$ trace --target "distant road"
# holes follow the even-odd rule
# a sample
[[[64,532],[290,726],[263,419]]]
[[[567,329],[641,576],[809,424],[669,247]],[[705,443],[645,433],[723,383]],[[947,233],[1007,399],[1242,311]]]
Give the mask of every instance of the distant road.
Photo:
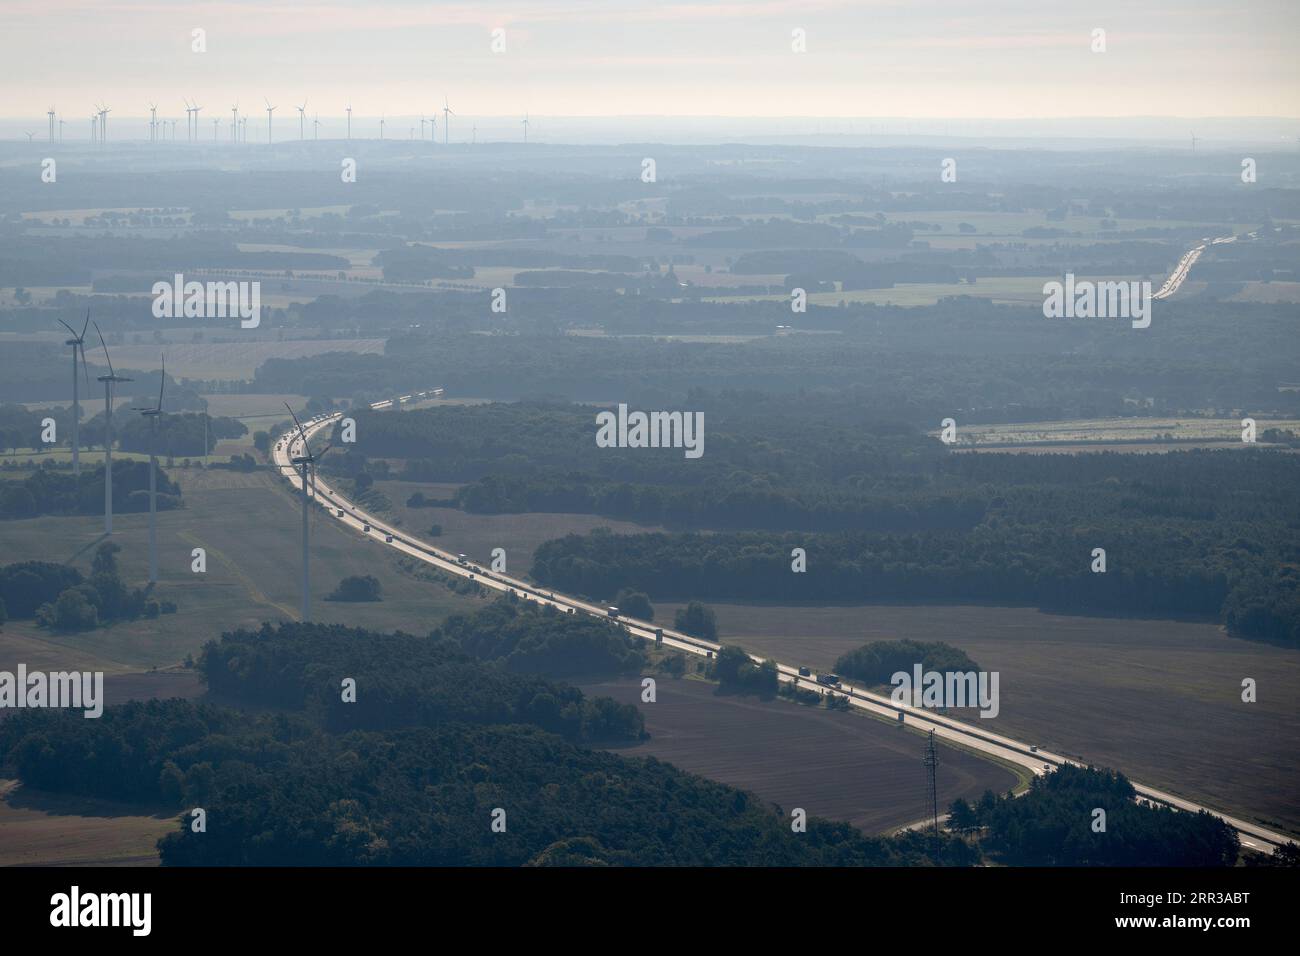
[[[1153,295],[1152,299],[1163,299],[1173,295],[1187,279],[1192,267],[1208,246],[1230,243],[1236,241],[1236,235],[1211,239],[1206,238],[1183,255],[1158,292]],[[1255,238],[1257,234],[1252,232],[1249,238]]]
[[[624,616],[610,617],[606,608],[546,589],[505,574],[488,571],[471,561],[461,564],[457,556],[395,529],[348,501],[318,476],[313,484],[316,501],[326,514],[362,536],[443,571],[473,580],[484,587],[554,607],[565,613],[581,613],[622,624],[632,635],[652,641],[661,633],[664,645],[701,656],[714,657],[722,645]],[[800,676],[797,667],[775,661],[780,681],[821,693],[834,693],[847,699],[850,705],[885,719],[902,721],[953,743],[1020,766],[1039,776],[1065,764],[1084,766],[1077,761],[921,708],[894,704],[889,697],[858,688],[841,686],[831,689],[817,682],[815,674]],[[1244,847],[1267,854],[1290,838],[1173,795],[1133,782],[1140,798],[1190,812],[1205,810],[1221,818],[1237,831]],[[301,444],[300,436],[287,432],[276,441],[272,454],[273,462],[296,490],[301,490],[301,479],[290,464],[292,449]],[[303,427],[309,441],[318,431],[330,427],[342,413],[335,413],[310,419]],[[757,663],[765,659],[750,654]],[[377,404],[386,408],[391,401]]]

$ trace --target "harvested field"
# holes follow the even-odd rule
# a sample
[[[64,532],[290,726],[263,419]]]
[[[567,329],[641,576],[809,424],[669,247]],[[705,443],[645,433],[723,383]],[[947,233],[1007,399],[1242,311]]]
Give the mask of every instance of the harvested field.
[[[995,731],[1120,770],[1143,782],[1274,827],[1300,833],[1300,769],[1294,761],[1295,740],[1300,736],[1300,704],[1293,691],[1300,683],[1300,652],[1228,637],[1214,623],[1098,618],[1046,614],[1026,608],[864,606],[854,607],[807,607],[713,604],[724,640],[792,664],[830,670],[840,654],[873,640],[944,641],[965,650],[982,668],[1000,672],[1001,713],[989,722]],[[1260,690],[1257,704],[1241,703],[1241,680],[1254,677]],[[657,620],[670,621],[678,604],[655,603]]]
[[[657,678],[657,703],[640,703],[640,680],[617,680],[583,685],[583,691],[638,705],[645,718],[649,741],[617,751],[626,756],[653,756],[691,772],[750,791],[786,810],[801,806],[811,815],[848,822],[870,833],[887,831],[923,818],[927,812],[926,773],[922,761],[926,737],[898,726],[852,713],[831,712],[782,700],[764,701],[750,697],[718,695],[714,684],[694,679],[677,679]],[[987,788],[1001,793],[1017,785],[1017,775],[1003,767],[949,747],[940,746],[939,797],[941,811],[957,797],[976,798]]]

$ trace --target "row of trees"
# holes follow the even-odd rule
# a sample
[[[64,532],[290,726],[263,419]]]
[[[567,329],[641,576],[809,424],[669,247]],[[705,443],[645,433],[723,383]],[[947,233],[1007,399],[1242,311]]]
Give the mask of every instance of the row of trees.
[[[586,698],[578,689],[483,662],[463,649],[459,639],[473,647],[472,634],[489,630],[492,621],[521,632],[543,625],[526,611],[522,621],[501,605],[492,606],[480,623],[474,618],[449,620],[455,638],[438,632],[428,639],[404,634],[381,634],[336,626],[289,624],[227,633],[204,647],[197,666],[212,691],[249,703],[298,709],[332,732],[352,729],[383,730],[409,726],[431,726],[450,721],[474,723],[529,723],[572,740],[633,741],[643,736],[643,721],[637,708],[604,698]],[[346,678],[356,681],[356,702],[343,701],[340,683]],[[483,653],[487,661],[512,656],[498,647]],[[571,626],[586,634],[581,622],[567,617],[551,626]]]
[[[1297,546],[1284,540],[1281,528],[1254,526],[1250,537],[1226,541],[1221,523],[1184,529],[1157,522],[1117,525],[1060,527],[996,524],[965,533],[871,534],[694,533],[615,535],[606,528],[545,542],[535,550],[532,576],[545,586],[601,598],[628,586],[642,589],[657,600],[693,598],[756,600],[798,604],[820,602],[983,604],[1038,607],[1055,612],[1134,616],[1197,616],[1221,620],[1243,637],[1300,644],[1300,575],[1290,563]],[[799,573],[797,548],[806,554],[807,571]],[[1101,573],[1097,548],[1106,550],[1106,570]]]
[[[95,468],[84,468],[79,477],[49,469],[40,469],[18,481],[0,481],[0,519],[18,519],[49,515],[66,516],[102,513],[104,502],[104,469],[102,465]],[[148,505],[149,462],[119,459],[113,462],[113,506],[116,513],[147,512]],[[180,487],[159,467],[156,471],[157,506],[159,510],[169,510],[183,506]]]

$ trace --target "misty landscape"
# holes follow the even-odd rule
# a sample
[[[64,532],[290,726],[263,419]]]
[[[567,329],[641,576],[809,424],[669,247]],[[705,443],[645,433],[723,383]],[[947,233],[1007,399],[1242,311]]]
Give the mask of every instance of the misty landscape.
[[[1152,11],[1056,18],[999,45],[1024,8],[1003,2],[985,27],[965,5],[931,48],[911,12],[885,7],[880,49],[898,68],[849,99],[856,57],[834,34],[866,28],[860,13],[834,2],[815,11],[596,4],[587,19],[544,2],[501,20],[457,6],[325,3],[306,38],[285,39],[280,5],[237,51],[231,9],[165,15],[170,47],[143,67],[100,49],[64,77],[27,78],[4,93],[0,123],[0,867],[1143,867],[1257,870],[1300,864],[1300,149],[1293,9],[1259,3],[1274,25],[1227,26],[1220,10],[1193,3],[1181,44],[1150,40]],[[1181,105],[1168,89],[1204,40],[1203,61],[1254,64],[1249,84],[1196,79],[1205,99]],[[442,14],[466,70],[423,78],[406,31],[430,30]],[[735,86],[698,35],[660,60],[646,51],[685,23],[734,28]],[[39,70],[25,44],[54,30],[55,13],[9,24],[13,64]],[[107,3],[90,22],[128,27],[144,15]],[[302,62],[260,60],[273,37]],[[75,52],[91,41],[84,24],[63,42]],[[806,94],[794,105],[768,73]],[[666,97],[649,106],[656,68]]]

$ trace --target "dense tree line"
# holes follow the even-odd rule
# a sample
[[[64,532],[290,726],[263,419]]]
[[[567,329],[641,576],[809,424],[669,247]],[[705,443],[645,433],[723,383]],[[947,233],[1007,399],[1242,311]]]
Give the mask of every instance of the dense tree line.
[[[778,395],[797,395],[801,390],[858,391],[862,408],[876,409],[901,422],[933,429],[941,418],[954,415],[962,423],[1090,418],[1136,414],[1175,415],[1206,409],[1240,409],[1259,418],[1300,412],[1300,393],[1276,388],[1293,379],[1299,355],[1287,304],[1162,300],[1159,319],[1144,337],[1116,335],[1114,322],[1060,323],[1043,319],[1041,308],[995,305],[986,300],[956,297],[922,308],[865,305],[811,306],[796,327],[825,334],[774,336],[775,327],[792,323],[788,302],[668,303],[610,293],[541,289],[511,291],[508,335],[482,335],[484,308],[482,294],[438,296],[439,321],[430,322],[428,296],[383,306],[401,321],[382,356],[335,353],[294,360],[272,359],[260,366],[249,391],[387,397],[393,391],[445,386],[451,394],[507,399],[553,397],[576,401],[608,401],[612,395],[641,406],[666,407],[703,383],[714,389],[759,390]],[[649,335],[760,335],[744,343],[695,343],[650,339]],[[580,337],[559,334],[568,328],[602,326],[611,335]],[[349,329],[373,317],[378,306],[357,303]]]
[[[968,534],[931,532],[905,536],[851,532],[836,534],[775,534],[771,533],[615,535],[604,529],[545,542],[535,550],[532,576],[545,586],[602,599],[632,585],[659,600],[692,598],[754,600],[799,604],[834,602],[972,604],[1039,607],[1058,612],[1129,616],[1198,616],[1224,620],[1240,636],[1292,644],[1300,642],[1300,575],[1276,564],[1289,546],[1277,541],[1267,551],[1260,547],[1259,537],[1224,541],[1217,525],[1188,529],[1151,524],[1079,527],[990,525]],[[1104,546],[1109,556],[1107,573],[1092,573],[1092,548]],[[808,573],[791,572],[793,549],[806,549]]]
[[[330,734],[300,717],[282,714],[253,716],[206,704],[174,700],[111,706],[99,720],[88,721],[64,711],[24,710],[0,724],[0,754],[30,787],[182,807],[204,807],[209,831],[195,834],[186,815],[159,846],[165,865],[399,865],[442,866],[599,865],[915,865],[930,862],[970,866],[979,855],[958,837],[947,838],[936,849],[925,836],[867,837],[845,824],[810,818],[806,834],[794,834],[782,810],[763,805],[750,794],[679,771],[655,759],[631,759],[581,748],[536,728],[440,723],[436,726]],[[492,833],[490,826],[495,808],[505,809],[506,832]]]
[[[34,618],[40,606],[54,602],[64,591],[83,583],[84,579],[80,571],[67,565],[40,561],[24,561],[0,566],[0,599],[12,619]]]
[[[237,419],[226,417],[209,417],[205,425],[205,415],[198,413],[158,415],[155,435],[151,436],[151,426],[142,416],[115,417],[114,432],[118,447],[126,451],[149,454],[152,440],[155,455],[163,458],[184,457],[199,457],[211,452],[221,439],[243,437],[248,431],[247,427]],[[87,441],[102,440],[103,428],[102,415],[87,423]]]
[[[1065,765],[1032,781],[1029,792],[1019,797],[997,797],[989,791],[974,806],[960,799],[951,808],[950,826],[958,830],[984,828],[981,844],[985,852],[1008,864],[1032,866],[1233,866],[1240,850],[1236,832],[1222,820],[1202,810],[1196,814],[1136,804],[1134,787],[1121,773]],[[1094,831],[1095,809],[1105,811],[1105,832]]]
[[[104,470],[102,465],[83,469],[80,477],[46,468],[37,470],[20,481],[0,481],[0,519],[18,519],[49,515],[66,516],[102,513],[104,505]],[[147,512],[149,506],[148,493],[149,463],[140,461],[118,459],[113,462],[113,504],[115,513]],[[182,506],[179,486],[159,467],[156,472],[157,509],[168,510]]]
[[[338,626],[283,624],[275,628],[265,623],[259,631],[233,631],[204,646],[197,665],[210,690],[237,700],[304,711],[329,731],[389,729],[410,726],[431,726],[450,721],[474,723],[530,723],[571,740],[637,740],[644,733],[640,711],[605,698],[588,698],[575,688],[480,662],[449,640],[400,634],[380,634]],[[342,683],[348,677],[356,682],[356,702],[343,702]]]
[[[477,659],[498,664],[510,672],[539,674],[554,678],[637,672],[647,662],[640,640],[632,637],[618,625],[586,615],[570,615],[559,612],[552,604],[541,607],[532,602],[503,598],[471,615],[455,615],[447,619],[431,636],[450,640]]]

